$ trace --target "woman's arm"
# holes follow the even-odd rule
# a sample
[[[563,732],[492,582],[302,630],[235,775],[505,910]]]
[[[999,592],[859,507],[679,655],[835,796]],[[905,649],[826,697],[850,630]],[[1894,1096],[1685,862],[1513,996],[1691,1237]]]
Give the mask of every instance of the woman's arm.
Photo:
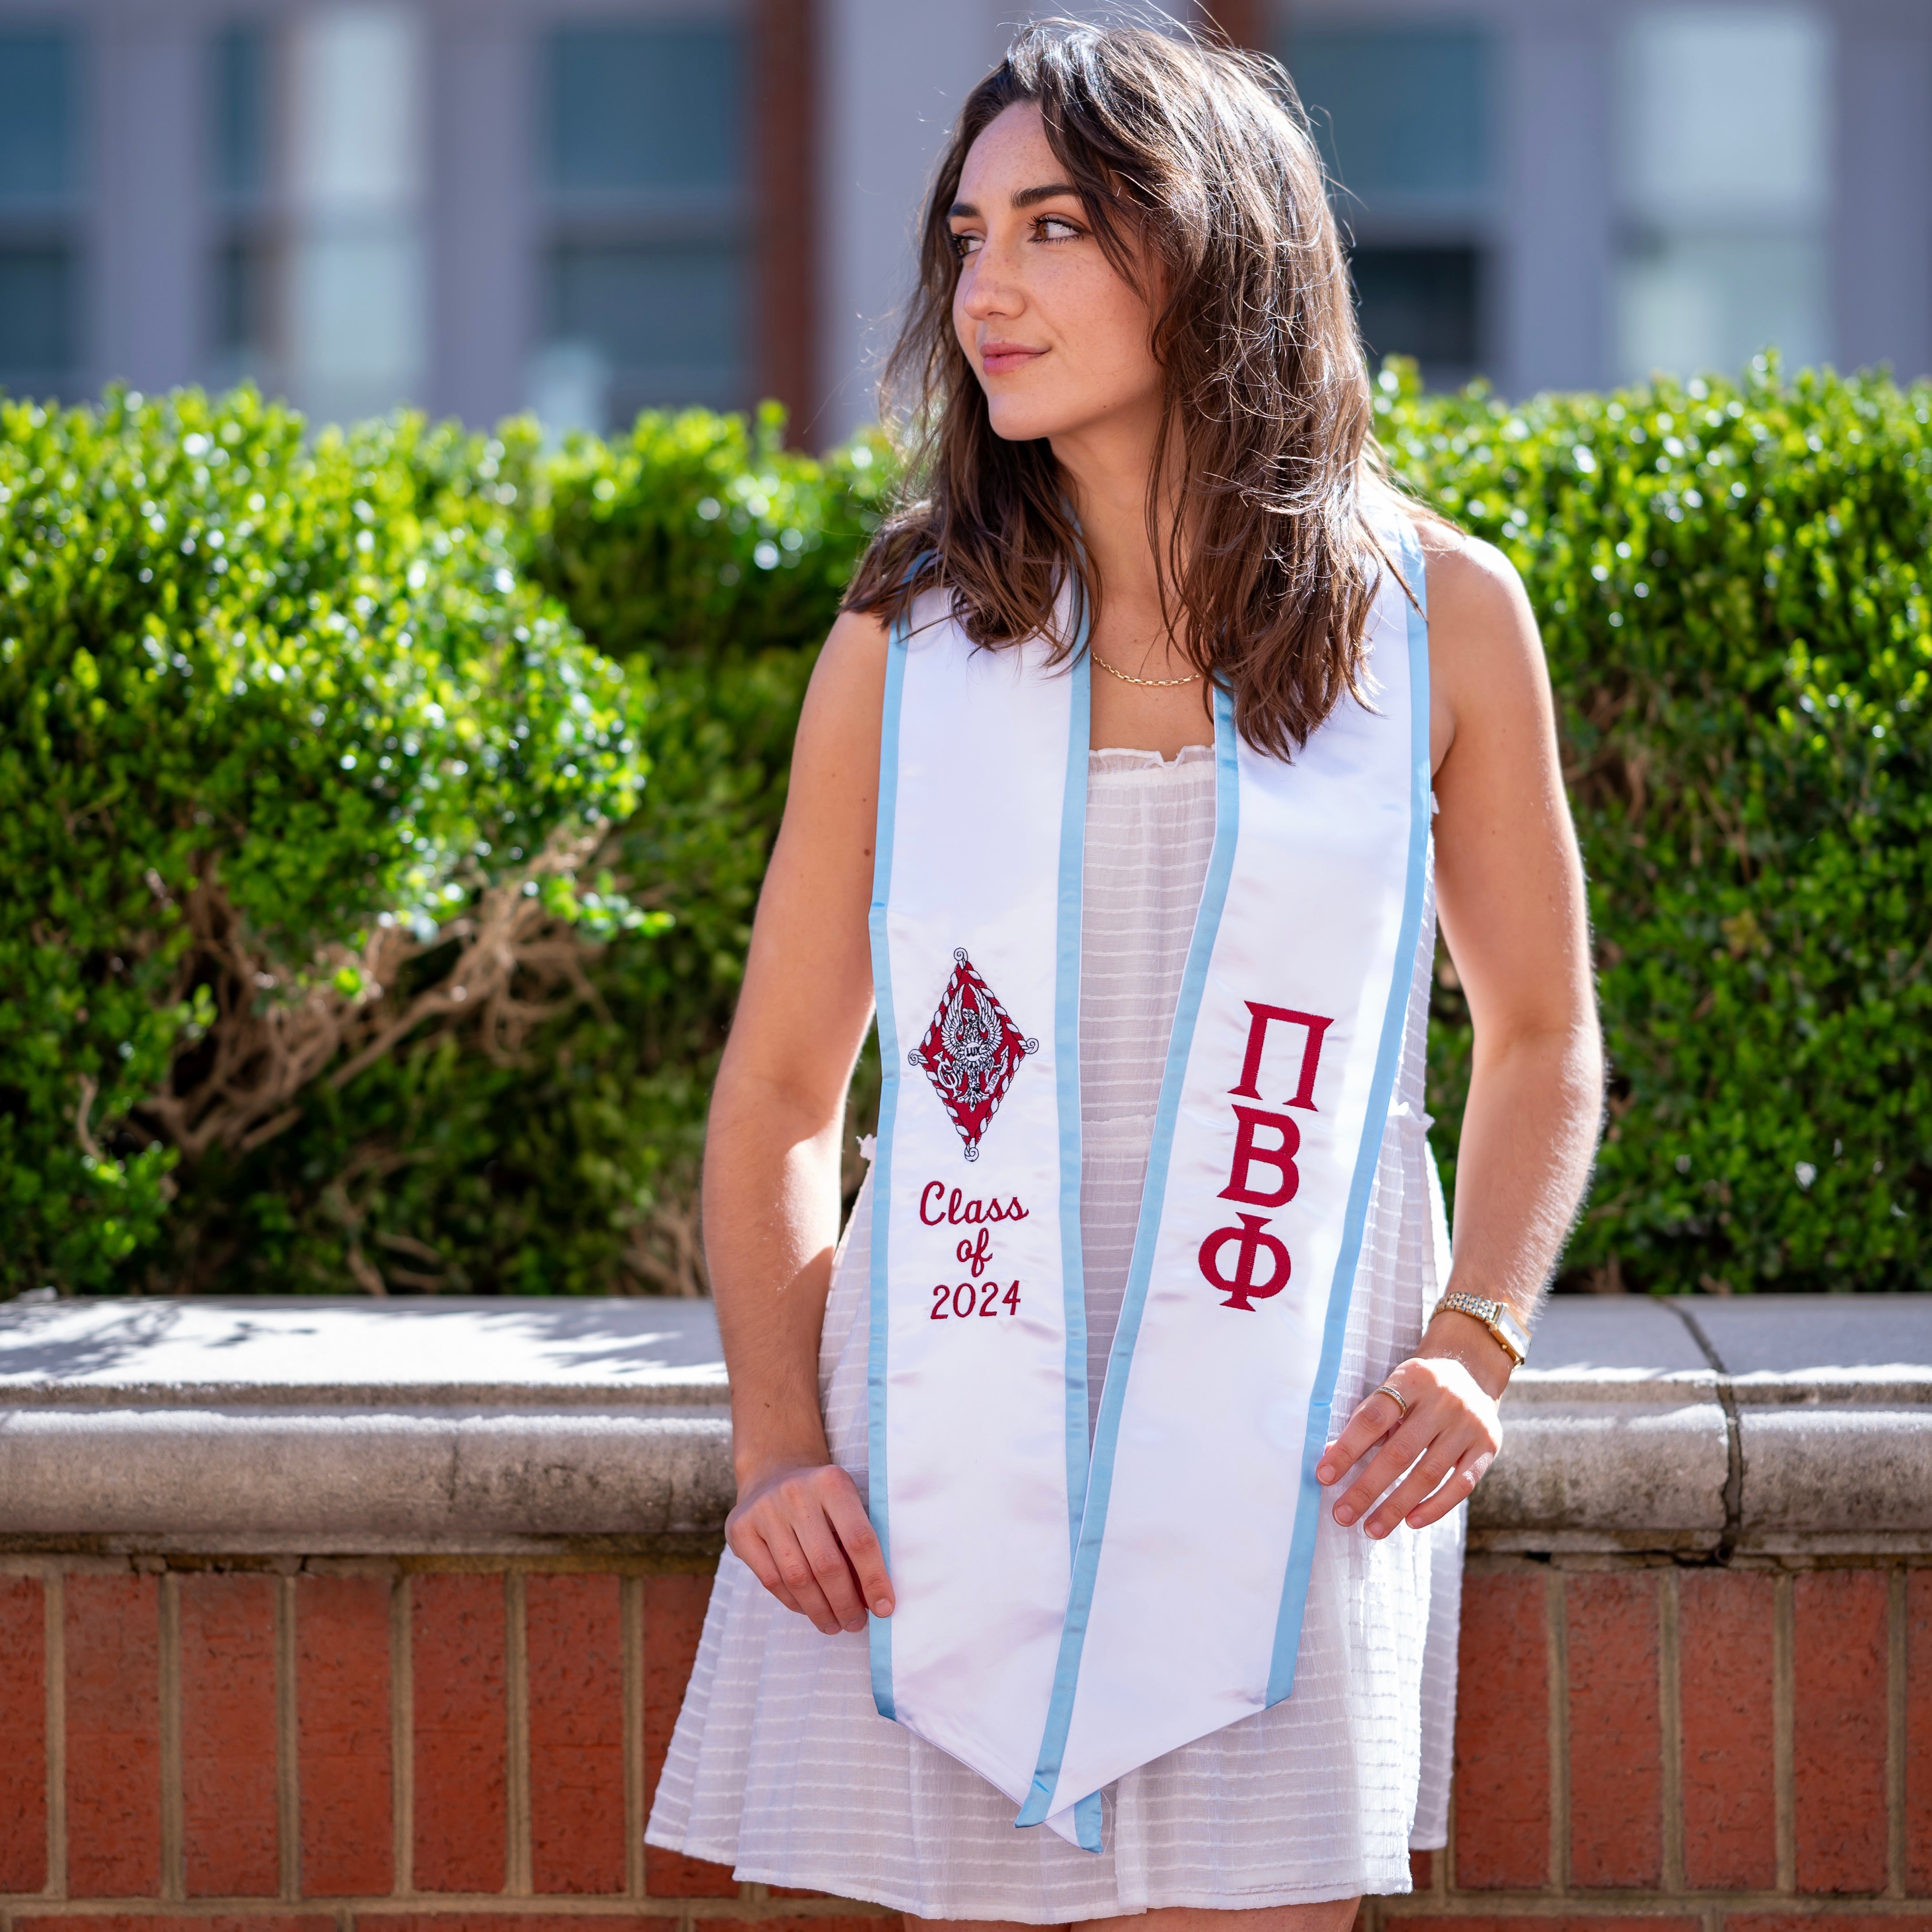
[[[1603,1104],[1602,1051],[1593,992],[1582,865],[1562,785],[1552,702],[1537,626],[1516,573],[1498,550],[1431,524],[1419,522],[1428,571],[1438,896],[1442,931],[1468,1000],[1474,1032],[1474,1059],[1457,1164],[1451,1287],[1507,1304],[1528,1329],[1587,1184]],[[1336,1503],[1335,1519],[1346,1525],[1365,1514],[1370,1536],[1432,1522],[1468,1495],[1501,1445],[1496,1404],[1511,1370],[1509,1357],[1478,1320],[1452,1311],[1430,1320],[1417,1353],[1388,1378],[1410,1406],[1405,1418],[1385,1394],[1366,1397],[1317,1469],[1324,1483],[1336,1483],[1379,1442],[1381,1451]]]
[[[854,1482],[830,1459],[818,1396],[818,1356],[838,1228],[840,1154],[845,1095],[872,1012],[868,934],[886,634],[874,619],[848,614],[836,622],[814,670],[796,738],[786,811],[758,908],[742,992],[714,1090],[706,1133],[703,1204],[706,1254],[730,1374],[738,1502],[727,1522],[727,1543],[778,1598],[826,1633],[863,1628],[866,1607],[889,1615],[892,1599],[880,1549]]]

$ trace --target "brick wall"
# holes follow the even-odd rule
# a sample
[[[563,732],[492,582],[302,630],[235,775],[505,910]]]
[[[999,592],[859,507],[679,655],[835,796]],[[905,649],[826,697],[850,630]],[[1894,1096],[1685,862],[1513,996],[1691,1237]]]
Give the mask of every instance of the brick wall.
[[[706,1577],[619,1562],[565,1570],[484,1562],[198,1564],[85,1558],[18,1558],[0,1563],[0,1932],[142,1932],[137,1919],[192,1932],[574,1932],[569,1921],[700,1920],[776,1932],[882,1932],[872,1908],[739,1886],[724,1869],[644,1847],[640,1831],[702,1624]],[[1932,1931],[1932,1568],[1895,1564],[1754,1570],[1474,1556],[1468,1576],[1456,1796],[1449,1851],[1417,1860],[1417,1894],[1366,1906],[1365,1932],[1474,1932],[1472,1922],[1600,1932],[1609,1920],[1640,1915],[1682,1932],[1794,1932],[1797,1918],[1829,1916],[1840,1932]]]
[[[1466,1577],[1454,1796],[1447,1852],[1414,1858],[1415,1894],[1369,1906],[1371,1924],[1409,1932],[1474,1932],[1477,1924],[1598,1932],[1607,1920],[1637,1914],[1680,1932],[1794,1932],[1799,1919],[1829,1919],[1812,1932],[1892,1932],[1932,1925],[1932,1568],[1870,1562],[1822,1568],[1681,1567],[1594,1557],[1542,1561],[1473,1554]]]
[[[8,1561],[0,1574],[0,1932],[154,1932],[157,1921],[180,1932],[591,1932],[650,1918],[774,1932],[875,1932],[895,1915],[814,1896],[773,1898],[718,1867],[644,1847],[641,1829],[701,1628],[709,1577],[622,1567],[550,1569],[334,1562],[232,1566],[64,1558]]]

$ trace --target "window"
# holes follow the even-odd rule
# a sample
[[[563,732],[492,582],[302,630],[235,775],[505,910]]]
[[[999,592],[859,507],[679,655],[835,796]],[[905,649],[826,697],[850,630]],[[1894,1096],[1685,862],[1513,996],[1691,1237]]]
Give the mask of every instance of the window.
[[[223,388],[247,379],[272,388],[273,235],[271,195],[268,34],[262,26],[252,23],[232,26],[218,33],[212,43],[209,96],[213,112],[208,146],[210,184],[218,218],[211,301],[212,380]]]
[[[286,265],[275,293],[283,318],[284,380],[290,397],[316,418],[340,423],[385,412],[418,395],[428,362],[428,263],[423,215],[426,61],[422,21],[416,7],[380,0],[357,2],[297,13],[287,26],[282,71],[286,88]]]
[[[1293,43],[1292,70],[1332,172],[1350,194],[1370,200],[1392,196],[1466,202],[1484,194],[1490,178],[1487,49],[1479,32],[1454,28],[1384,27],[1361,29],[1308,29]]]
[[[1339,193],[1336,212],[1352,240],[1351,263],[1364,340],[1373,358],[1394,352],[1416,358],[1431,386],[1457,386],[1479,372],[1485,360],[1485,270],[1492,208],[1490,46],[1482,32],[1456,26],[1392,25],[1306,27],[1294,38],[1288,63]]]
[[[1474,247],[1358,247],[1350,258],[1360,328],[1372,360],[1393,352],[1412,356],[1427,370],[1473,374],[1478,365],[1480,256]]]
[[[260,198],[268,186],[266,33],[259,24],[232,26],[218,34],[214,44],[212,162],[215,188],[225,200],[243,202]]]
[[[56,29],[0,30],[0,388],[14,394],[52,398],[71,394],[79,380],[79,253],[73,232],[79,188],[76,52],[70,36]]]
[[[1808,8],[1790,5],[1706,5],[1652,10],[1634,19],[1621,47],[1618,82],[1618,188],[1624,224],[1616,296],[1619,373],[1633,380],[1653,373],[1736,372],[1760,349],[1774,344],[1792,365],[1822,360],[1829,350],[1825,224],[1830,200],[1830,46],[1827,26]]]
[[[739,184],[740,124],[737,37],[728,28],[694,26],[662,28],[619,26],[566,28],[555,34],[550,45],[551,184],[560,190],[597,192],[730,188]]]
[[[747,198],[742,176],[742,52],[737,34],[727,26],[566,27],[551,34],[545,50],[543,142],[549,221],[541,346],[532,369],[533,403],[550,427],[604,428],[651,406],[741,406],[748,400]]]
[[[428,268],[423,220],[424,50],[417,8],[393,0],[348,0],[286,11],[275,21],[232,24],[210,38],[205,149],[209,193],[217,220],[208,273],[207,329],[212,378],[223,385],[247,378],[289,398],[316,421],[340,423],[376,415],[419,397],[428,358]]]

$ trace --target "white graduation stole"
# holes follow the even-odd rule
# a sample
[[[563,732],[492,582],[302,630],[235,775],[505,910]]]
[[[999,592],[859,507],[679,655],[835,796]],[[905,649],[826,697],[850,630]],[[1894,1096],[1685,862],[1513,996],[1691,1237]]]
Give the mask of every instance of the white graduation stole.
[[[869,1626],[877,1708],[973,1768],[1021,1806],[1017,1820],[1100,1850],[1100,1791],[1127,1770],[1282,1700],[1290,1693],[1322,1492],[1316,1482],[1369,1200],[1401,1051],[1422,905],[1430,783],[1426,620],[1385,570],[1366,635],[1364,677],[1373,710],[1346,698],[1291,762],[1262,755],[1236,736],[1227,694],[1215,694],[1216,835],[1173,1025],[1132,1262],[1090,1454],[1080,1222],[1079,938],[1089,704],[1088,658],[1050,670],[1044,644],[976,651],[931,592],[893,632],[888,658],[871,930],[884,1082],[874,1170],[868,1379],[869,1510],[896,1585],[896,1613]],[[1406,518],[1386,518],[1383,538],[1420,600],[1424,561]]]

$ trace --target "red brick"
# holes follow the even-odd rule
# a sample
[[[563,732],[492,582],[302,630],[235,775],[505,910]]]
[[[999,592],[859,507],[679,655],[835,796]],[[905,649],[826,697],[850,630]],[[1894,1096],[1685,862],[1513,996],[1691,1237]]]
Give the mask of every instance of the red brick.
[[[506,1884],[507,1703],[505,1582],[502,1575],[417,1575],[410,1583],[414,1780],[414,1876],[419,1890],[500,1893]]]
[[[1399,1898],[1382,1901],[1385,1923],[1399,1923],[1405,1932],[1702,1932],[1701,1920],[1693,1917],[1622,1916],[1570,1912],[1525,1916],[1444,1916],[1407,1910],[1403,1900]]]
[[[1914,1894],[1932,1894],[1932,1570],[1914,1570],[1906,1577],[1906,1641],[1905,1819],[1907,1850],[1906,1890]]]
[[[275,1584],[268,1576],[205,1574],[183,1577],[179,1592],[182,1809],[186,1890],[190,1896],[275,1895],[280,1890],[277,1785]]]
[[[621,1892],[626,1882],[623,1664],[619,1579],[611,1575],[532,1576],[526,1582],[526,1622],[529,1691],[532,1881],[539,1893]]]
[[[1797,1887],[1805,1892],[1876,1892],[1887,1883],[1886,1771],[1888,1578],[1880,1570],[1846,1570],[1804,1574],[1794,1579],[1794,1796]]]
[[[350,1576],[302,1576],[296,1585],[296,1693],[302,1894],[307,1897],[382,1894],[392,1890],[394,1882],[389,1615],[390,1586],[387,1579]]]
[[[13,1921],[16,1932],[335,1932],[336,1922],[330,1915],[274,1916],[272,1915],[118,1914],[107,1913],[60,1917],[20,1916]]]
[[[470,1912],[457,1910],[424,1912],[361,1912],[356,1914],[356,1932],[664,1932],[668,1922],[664,1918],[600,1913],[592,1916]],[[799,1915],[762,1918],[736,1916],[707,1916],[694,1922],[709,1932],[899,1932],[903,1922],[898,1912],[849,1912],[822,1916]],[[1655,1922],[1666,1932],[1670,1932],[1676,1922]],[[1652,1932],[1648,1922],[1642,1932]]]
[[[900,1932],[904,1921],[898,1912],[848,1912],[823,1916],[800,1915],[761,1918],[729,1915],[693,1919],[693,1925],[705,1932]],[[580,1922],[567,1922],[572,1932],[580,1932]],[[662,1928],[662,1921],[647,1922],[653,1928]],[[477,1932],[488,1932],[488,1928],[478,1928]],[[605,1922],[598,1920],[600,1931]]]
[[[1539,1574],[1472,1575],[1465,1580],[1461,1629],[1461,1695],[1458,1700],[1456,1743],[1456,1882],[1459,1889],[1544,1888],[1549,1882],[1550,1828],[1547,1636],[1544,1579]]]
[[[158,1893],[160,1874],[160,1826],[158,1586],[152,1575],[70,1575],[65,1581],[64,1627],[68,1881],[69,1895],[81,1898],[152,1896]]]
[[[1686,1883],[1694,1889],[1768,1890],[1777,1884],[1773,1699],[1775,1585],[1768,1575],[1729,1570],[1684,1573],[1679,1579],[1679,1679],[1682,1731],[1684,1862]]]
[[[1408,1857],[1412,1886],[1415,1892],[1424,1892],[1432,1888],[1434,1883],[1436,1852],[1430,1851],[1411,1850]]]
[[[644,1738],[646,1810],[654,1796],[701,1635],[712,1578],[707,1575],[658,1576],[644,1582]],[[647,1846],[645,1854],[646,1890],[652,1897],[735,1897],[736,1882],[723,1866]]]
[[[1570,1882],[1580,1888],[1654,1888],[1662,1877],[1662,1728],[1660,1700],[1658,1579],[1654,1571],[1569,1575],[1565,1580],[1570,1811]]]
[[[558,1915],[470,1912],[455,1908],[420,1912],[363,1911],[356,1914],[356,1932],[667,1932],[668,1920],[621,1914],[572,1916]]]
[[[45,1606],[43,1586],[36,1577],[0,1577],[0,1893],[39,1892],[46,1886],[48,1850]]]
[[[1908,1912],[1894,1915],[1863,1914],[1726,1913],[1721,1922],[1725,1932],[1932,1932],[1932,1912]]]

